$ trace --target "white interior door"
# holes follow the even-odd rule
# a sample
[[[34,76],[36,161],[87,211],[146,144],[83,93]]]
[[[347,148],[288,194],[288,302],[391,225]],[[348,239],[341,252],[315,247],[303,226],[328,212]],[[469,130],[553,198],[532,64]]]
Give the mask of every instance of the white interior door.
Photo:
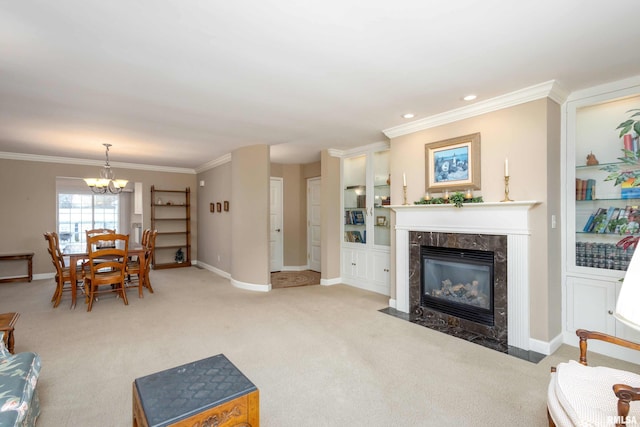
[[[283,267],[283,235],[282,231],[283,217],[283,182],[282,178],[271,178],[270,183],[270,272],[281,271]]]
[[[320,218],[321,188],[321,178],[312,178],[307,180],[307,221],[308,225],[307,230],[307,256],[309,269],[320,272],[321,270],[321,238],[320,234],[321,226]]]

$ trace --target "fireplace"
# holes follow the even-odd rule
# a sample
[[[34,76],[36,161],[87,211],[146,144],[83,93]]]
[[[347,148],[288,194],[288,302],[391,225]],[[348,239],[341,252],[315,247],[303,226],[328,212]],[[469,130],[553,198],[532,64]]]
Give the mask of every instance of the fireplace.
[[[432,309],[464,319],[489,326],[494,326],[494,301],[493,297],[494,273],[494,255],[493,251],[487,251],[429,246],[421,246],[420,254],[421,258],[421,306]]]
[[[430,232],[410,231],[409,236],[409,281],[410,321],[417,324],[503,352],[508,352],[507,301],[507,237],[501,235]]]
[[[540,204],[535,201],[518,201],[508,203],[494,202],[467,204],[462,208],[446,205],[403,205],[391,206],[395,213],[395,240],[396,292],[389,302],[390,307],[412,318],[421,318],[435,329],[447,329],[456,333],[459,329],[454,325],[466,323],[468,327],[479,331],[478,336],[500,337],[500,341],[511,349],[532,350],[549,355],[549,350],[530,336],[530,275],[529,266],[531,233],[529,227],[530,210]],[[494,253],[494,327],[489,326],[441,313],[432,309],[420,308],[420,246],[432,246],[490,251]],[[414,313],[420,311],[422,315]]]

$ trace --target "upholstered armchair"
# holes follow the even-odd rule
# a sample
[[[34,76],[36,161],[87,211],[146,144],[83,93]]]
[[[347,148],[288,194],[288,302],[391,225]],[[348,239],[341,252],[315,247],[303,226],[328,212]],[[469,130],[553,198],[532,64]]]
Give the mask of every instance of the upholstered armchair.
[[[36,388],[41,366],[40,356],[35,353],[29,352],[18,353],[14,355],[9,352],[4,345],[3,336],[4,332],[0,332],[0,426],[12,426],[29,427],[34,426],[40,413],[40,408]]]
[[[573,361],[562,363],[552,369],[547,398],[547,409],[549,425],[558,427],[573,426],[609,426],[640,425],[640,403],[632,404],[632,401],[640,400],[640,374],[604,367],[595,367],[587,366],[587,339],[595,339],[640,351],[640,344],[601,333],[578,329],[576,333],[580,339],[580,355],[579,362]]]

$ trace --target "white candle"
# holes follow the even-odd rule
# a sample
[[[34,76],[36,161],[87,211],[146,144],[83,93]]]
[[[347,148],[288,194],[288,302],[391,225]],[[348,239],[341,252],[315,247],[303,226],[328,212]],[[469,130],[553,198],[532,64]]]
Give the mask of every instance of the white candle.
[[[508,159],[509,158],[505,158],[505,170],[504,174],[506,178],[507,177],[509,176]]]
[[[406,179],[406,175],[407,174],[403,173],[403,186],[407,187],[405,186],[407,186]]]

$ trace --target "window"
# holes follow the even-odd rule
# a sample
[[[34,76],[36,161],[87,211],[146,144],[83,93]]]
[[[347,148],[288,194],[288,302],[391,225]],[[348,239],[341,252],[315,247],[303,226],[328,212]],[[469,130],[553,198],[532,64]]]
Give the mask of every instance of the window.
[[[114,229],[122,233],[120,224],[121,202],[120,195],[106,194],[93,194],[87,187],[80,184],[76,180],[66,179],[58,179],[57,184],[58,189],[57,194],[58,205],[57,210],[57,229],[60,239],[62,250],[68,244],[86,245],[86,230],[101,228]],[[85,181],[80,181],[83,185]]]

